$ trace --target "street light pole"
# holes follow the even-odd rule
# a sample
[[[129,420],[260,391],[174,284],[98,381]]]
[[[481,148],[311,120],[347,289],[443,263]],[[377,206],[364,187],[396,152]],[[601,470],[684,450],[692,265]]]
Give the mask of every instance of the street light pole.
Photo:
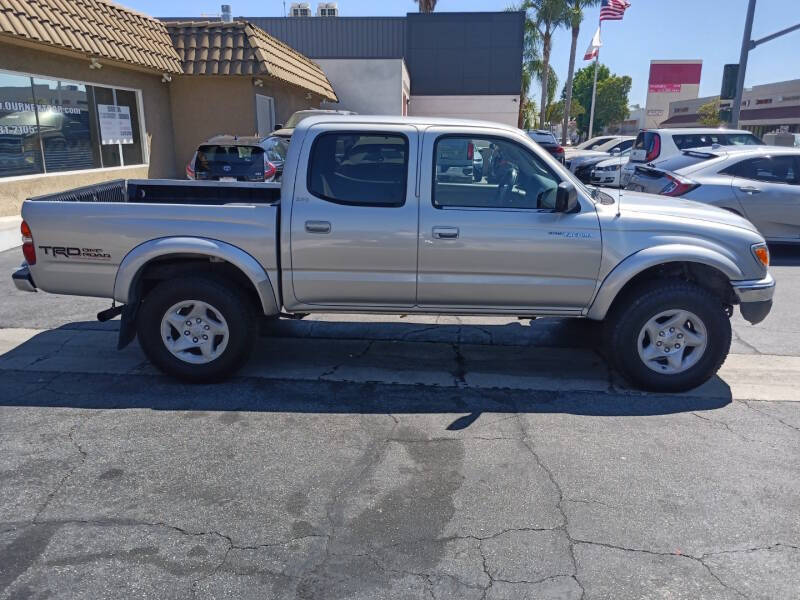
[[[739,128],[739,124],[746,69],[749,52],[752,47],[752,29],[756,4],[756,0],[749,0],[741,48],[739,65],[737,77],[736,93],[731,112],[731,122],[734,127]]]

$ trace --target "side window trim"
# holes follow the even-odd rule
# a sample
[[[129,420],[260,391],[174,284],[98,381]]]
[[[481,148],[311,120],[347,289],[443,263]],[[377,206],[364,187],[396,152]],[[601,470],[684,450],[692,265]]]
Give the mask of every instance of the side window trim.
[[[437,182],[437,150],[439,141],[450,138],[471,139],[479,139],[489,141],[500,141],[516,145],[522,151],[532,155],[535,160],[539,161],[539,157],[528,148],[513,139],[497,135],[470,134],[456,133],[441,133],[436,135],[433,142],[431,182],[431,206],[438,210],[459,210],[500,212],[553,213],[554,209],[544,208],[510,207],[451,206],[443,206],[437,205],[435,197]],[[559,183],[566,181],[557,175],[546,163],[541,161],[541,166]]]
[[[410,141],[408,135],[402,131],[336,130],[334,131],[322,131],[315,135],[309,150],[306,168],[306,191],[311,195],[327,202],[344,206],[378,208],[400,208],[405,206],[407,200],[410,153]],[[342,136],[346,135],[365,136],[395,136],[403,139],[405,147],[403,189],[400,203],[366,203],[346,201],[316,193],[312,188],[312,178],[314,154],[320,139],[328,135]]]

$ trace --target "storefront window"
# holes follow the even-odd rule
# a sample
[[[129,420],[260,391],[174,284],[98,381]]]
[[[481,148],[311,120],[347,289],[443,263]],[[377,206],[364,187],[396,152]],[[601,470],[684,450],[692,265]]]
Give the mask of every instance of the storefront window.
[[[48,78],[0,72],[0,177],[144,164],[144,153],[137,92],[133,91]]]
[[[37,119],[30,77],[10,74],[0,73],[0,177],[35,174],[44,172]]]
[[[91,117],[87,93],[85,85],[38,78],[33,78],[34,94],[38,110],[39,128],[47,172],[54,172],[97,168],[101,167],[96,131],[92,136]]]

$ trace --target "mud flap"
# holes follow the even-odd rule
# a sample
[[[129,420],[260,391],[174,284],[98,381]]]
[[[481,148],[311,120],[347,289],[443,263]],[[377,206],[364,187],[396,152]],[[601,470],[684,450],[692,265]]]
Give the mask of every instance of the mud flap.
[[[122,309],[117,349],[121,350],[133,341],[136,336],[136,317],[140,303],[137,298],[136,300],[125,305]]]

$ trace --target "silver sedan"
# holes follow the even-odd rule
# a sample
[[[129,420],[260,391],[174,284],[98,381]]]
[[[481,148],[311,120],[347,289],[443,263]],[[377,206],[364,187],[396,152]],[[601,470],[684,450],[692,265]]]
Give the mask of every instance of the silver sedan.
[[[756,146],[712,146],[688,150],[659,163],[657,167],[644,165],[637,167],[625,189],[688,199],[720,207],[744,216],[754,224],[767,241],[782,243],[800,243],[800,148]]]

